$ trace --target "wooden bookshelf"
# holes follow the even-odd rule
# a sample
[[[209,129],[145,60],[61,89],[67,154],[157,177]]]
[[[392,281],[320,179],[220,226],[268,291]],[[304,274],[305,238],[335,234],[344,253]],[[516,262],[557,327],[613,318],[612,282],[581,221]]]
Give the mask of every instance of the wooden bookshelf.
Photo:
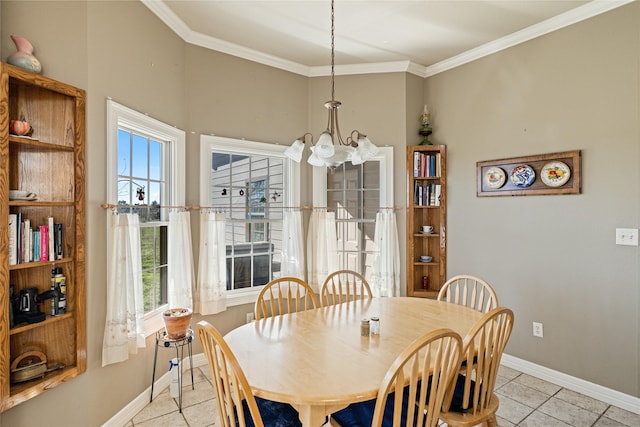
[[[407,295],[414,297],[435,297],[446,279],[446,145],[443,145],[407,146],[407,231],[406,235],[407,247]],[[426,225],[433,226],[433,233],[422,233],[422,227]],[[431,256],[432,260],[428,262],[422,262],[419,257],[423,255]],[[424,284],[426,276],[428,284]]]
[[[0,218],[5,218],[0,224],[0,365],[0,411],[5,411],[85,372],[86,365],[85,260],[85,112],[86,96],[83,90],[4,63],[0,63]],[[45,225],[50,216],[63,227],[62,258],[53,260],[24,262],[9,266],[9,214],[18,214],[35,226]],[[36,288],[39,294],[51,289],[51,270],[59,267],[66,278],[66,311],[53,317],[49,310],[51,300],[46,300],[39,309],[47,315],[43,321],[32,323],[23,322],[10,327],[10,288],[14,291],[14,300],[27,288]],[[12,382],[12,365],[26,353],[35,349],[45,354],[47,367],[60,367],[28,381]],[[34,131],[29,139],[8,134],[10,120],[24,120],[30,123]],[[37,194],[37,200],[10,200],[9,190],[23,190]],[[18,307],[13,307],[14,313],[20,312]]]

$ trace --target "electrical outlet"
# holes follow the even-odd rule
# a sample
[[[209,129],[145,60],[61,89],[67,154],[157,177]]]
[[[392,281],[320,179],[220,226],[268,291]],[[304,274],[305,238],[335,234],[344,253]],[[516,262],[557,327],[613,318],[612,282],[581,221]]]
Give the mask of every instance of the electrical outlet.
[[[246,314],[246,323],[249,323],[255,320],[254,313],[252,312],[250,312]]]
[[[543,324],[540,322],[533,322],[533,336],[542,338],[543,336]]]
[[[616,244],[621,245],[638,246],[638,229],[616,228]]]

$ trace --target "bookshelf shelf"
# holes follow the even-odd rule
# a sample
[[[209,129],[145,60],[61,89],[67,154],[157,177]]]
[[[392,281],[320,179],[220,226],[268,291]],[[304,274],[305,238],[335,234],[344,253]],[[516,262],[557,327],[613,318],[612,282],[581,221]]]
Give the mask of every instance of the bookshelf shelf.
[[[442,145],[433,145],[429,146],[407,146],[407,207],[407,296],[434,298],[445,281],[446,275],[446,147]],[[434,226],[434,232],[429,234],[419,232],[426,225]],[[428,255],[433,257],[432,262],[419,262],[420,255]],[[424,277],[428,283],[425,290]]]
[[[0,221],[0,338],[0,412],[6,411],[86,371],[85,254],[85,114],[86,94],[82,89],[0,62],[0,217],[11,220]],[[46,355],[47,366],[65,366],[40,377],[23,381],[12,378],[13,364],[34,347]],[[59,303],[56,315],[51,315],[52,299],[45,296],[42,304],[23,304],[33,296],[52,290],[53,268],[62,270],[53,283],[59,285],[56,289],[65,289],[66,307]],[[8,134],[10,120],[25,118],[34,130],[31,139]],[[10,200],[10,189],[37,194],[37,200]],[[48,237],[56,234],[63,237],[57,241]]]

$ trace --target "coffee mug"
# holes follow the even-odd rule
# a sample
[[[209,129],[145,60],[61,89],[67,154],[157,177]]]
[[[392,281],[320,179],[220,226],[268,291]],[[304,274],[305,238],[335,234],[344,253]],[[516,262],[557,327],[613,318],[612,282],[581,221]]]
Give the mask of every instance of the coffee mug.
[[[432,226],[423,226],[422,228],[422,232],[425,233],[432,233],[434,229],[434,227]]]

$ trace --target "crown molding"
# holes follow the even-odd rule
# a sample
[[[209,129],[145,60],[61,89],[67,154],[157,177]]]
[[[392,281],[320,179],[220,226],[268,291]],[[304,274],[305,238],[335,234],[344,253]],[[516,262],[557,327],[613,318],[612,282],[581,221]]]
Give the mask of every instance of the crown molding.
[[[429,66],[425,66],[408,61],[384,62],[363,64],[335,65],[335,75],[376,74],[399,72],[407,72],[425,78],[457,67],[582,21],[630,3],[636,0],[594,0],[584,5],[511,34],[467,51]],[[145,6],[186,42],[195,45],[308,77],[330,76],[331,70],[329,66],[319,66],[311,67],[271,55],[193,31],[160,0],[140,0]]]
[[[454,68],[536,38],[582,21],[635,1],[636,0],[595,0],[591,2],[564,13],[501,38],[465,52],[427,67],[423,70],[423,77],[428,77]]]

